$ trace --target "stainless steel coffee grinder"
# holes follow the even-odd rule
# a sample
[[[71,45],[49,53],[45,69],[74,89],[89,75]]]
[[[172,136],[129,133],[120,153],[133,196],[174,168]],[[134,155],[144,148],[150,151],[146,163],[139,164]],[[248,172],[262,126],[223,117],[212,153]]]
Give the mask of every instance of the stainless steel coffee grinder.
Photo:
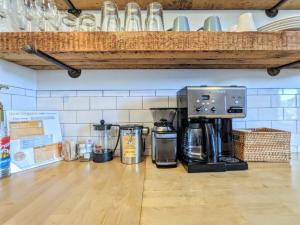
[[[177,109],[173,108],[151,108],[152,115],[154,120],[154,126],[151,133],[152,135],[152,162],[156,164],[157,167],[177,167],[177,133],[173,125],[174,117],[175,119]]]

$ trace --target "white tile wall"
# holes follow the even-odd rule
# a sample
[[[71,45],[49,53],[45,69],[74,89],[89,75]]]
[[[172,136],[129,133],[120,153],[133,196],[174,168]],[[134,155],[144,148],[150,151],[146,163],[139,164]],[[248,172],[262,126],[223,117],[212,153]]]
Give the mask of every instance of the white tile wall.
[[[63,97],[64,109],[65,110],[89,110],[90,108],[90,101],[89,97]]]
[[[15,87],[9,87],[9,89],[7,90],[0,90],[0,101],[3,105],[4,107],[4,111],[11,110],[22,110],[35,111],[37,108],[37,102],[36,91],[30,89],[26,89]]]
[[[90,100],[90,107],[92,110],[99,109],[116,109],[116,97],[91,97]]]
[[[266,96],[262,95],[258,96],[251,95],[249,96],[248,96],[247,100],[247,104],[249,108],[262,108],[271,107],[271,96]]]
[[[93,125],[103,119],[111,123],[118,123],[122,124],[135,123],[143,124],[149,127],[153,127],[153,119],[149,108],[154,107],[176,107],[176,90],[103,90],[71,91],[61,92],[44,90],[37,92],[37,106],[38,110],[52,110],[59,111],[63,130],[65,138],[71,138],[83,141],[89,139],[96,139],[98,133],[93,131]],[[300,150],[300,89],[247,89],[248,101],[248,109],[247,118],[234,120],[233,125],[235,129],[266,127],[287,130],[292,132],[293,151]],[[0,94],[0,98],[8,108],[12,106],[11,95],[7,94]],[[147,148],[150,148],[150,138],[146,139]]]
[[[61,97],[57,98],[59,97],[51,98],[53,97],[39,98],[38,96],[37,101],[37,106],[38,110],[46,110],[44,111],[51,110],[63,110],[63,98]]]
[[[143,100],[142,97],[117,97],[117,109],[142,109],[143,104]]]

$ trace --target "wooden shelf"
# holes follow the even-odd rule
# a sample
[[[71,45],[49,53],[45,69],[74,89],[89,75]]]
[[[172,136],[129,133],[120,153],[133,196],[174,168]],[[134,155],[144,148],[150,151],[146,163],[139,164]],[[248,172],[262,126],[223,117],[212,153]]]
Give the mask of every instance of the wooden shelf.
[[[169,10],[175,10],[182,9],[187,10],[191,9],[195,10],[200,9],[208,9],[206,10],[216,9],[220,10],[225,9],[268,9],[274,6],[280,0],[174,0],[157,0],[162,4],[164,9]],[[100,10],[103,0],[72,0],[73,4],[79,9],[83,9],[85,10],[89,9],[96,10]],[[282,6],[282,9],[300,9],[300,0],[290,0]],[[149,3],[153,2],[153,0],[135,0],[140,5],[142,9],[146,9]],[[120,9],[124,9],[129,0],[115,0],[119,8]],[[56,0],[57,5],[61,9],[67,9],[67,5],[65,4],[65,0]]]
[[[0,33],[0,58],[4,59],[11,62],[38,70],[59,69],[58,67],[45,61],[37,56],[25,53],[22,49],[27,43],[38,49],[73,67],[80,69],[110,69],[165,68],[167,69],[176,68],[264,68],[280,66],[295,61],[300,60],[300,32],[290,32],[265,33],[253,32],[238,33],[190,32],[150,32],[86,33]]]

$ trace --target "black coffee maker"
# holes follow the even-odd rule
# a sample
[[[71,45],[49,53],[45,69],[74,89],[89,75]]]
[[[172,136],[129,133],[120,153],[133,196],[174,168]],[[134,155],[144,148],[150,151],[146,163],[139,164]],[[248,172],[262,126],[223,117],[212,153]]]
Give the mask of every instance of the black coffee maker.
[[[178,107],[178,133],[180,134],[178,140],[178,146],[179,152],[178,157],[184,164],[188,172],[220,172],[228,170],[244,170],[248,169],[247,163],[239,160],[234,157],[232,126],[232,118],[242,118],[246,116],[246,88],[234,86],[226,87],[213,87],[201,86],[199,87],[186,87],[177,93]]]

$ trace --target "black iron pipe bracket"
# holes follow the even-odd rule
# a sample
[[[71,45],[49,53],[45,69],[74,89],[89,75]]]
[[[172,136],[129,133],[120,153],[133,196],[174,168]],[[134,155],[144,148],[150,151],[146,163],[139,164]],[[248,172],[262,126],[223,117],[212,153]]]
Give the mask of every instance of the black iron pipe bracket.
[[[72,14],[77,17],[78,17],[80,16],[82,11],[81,10],[76,8],[72,2],[71,0],[65,0],[65,2],[67,5],[69,9],[68,8],[68,13]]]
[[[276,5],[269,9],[265,10],[266,15],[271,18],[276,17],[278,14],[279,10],[282,5],[288,1],[289,0],[279,0],[279,1]]]
[[[280,73],[281,69],[287,68],[295,65],[300,64],[300,60],[294,62],[292,62],[288,64],[283,65],[278,67],[272,67],[267,69],[268,74],[271,76],[276,76]]]
[[[21,49],[27,53],[35,55],[57,66],[68,71],[69,76],[72,78],[77,78],[81,75],[81,71],[80,69],[76,69],[70,66],[69,66],[62,62],[47,54],[46,53],[35,48],[30,45],[26,45]]]

